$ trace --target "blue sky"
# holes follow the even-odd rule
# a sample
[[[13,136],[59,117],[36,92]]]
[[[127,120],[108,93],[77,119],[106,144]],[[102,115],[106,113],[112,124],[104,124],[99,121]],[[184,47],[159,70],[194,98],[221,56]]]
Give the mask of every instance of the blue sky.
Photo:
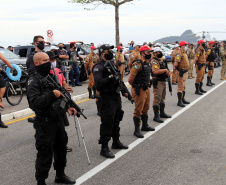
[[[115,31],[114,6],[100,6],[94,10],[84,10],[84,6],[74,3],[70,3],[66,0],[40,0],[36,1],[32,0],[0,0],[0,46],[4,46],[21,44],[26,44],[31,43],[34,35],[42,35],[46,38],[46,31],[50,29],[53,30],[54,40],[57,43],[62,42],[67,43],[73,40],[81,40],[87,43],[93,42],[96,44],[100,42],[115,44]],[[204,0],[206,1],[196,0],[183,1],[179,0],[134,0],[133,3],[129,3],[125,4],[120,7],[120,40],[125,44],[133,40],[140,43],[157,40],[157,39],[168,36],[180,36],[185,30],[190,29],[195,33],[203,31],[226,31],[226,0]],[[211,36],[221,40],[226,38],[226,33],[212,33]]]

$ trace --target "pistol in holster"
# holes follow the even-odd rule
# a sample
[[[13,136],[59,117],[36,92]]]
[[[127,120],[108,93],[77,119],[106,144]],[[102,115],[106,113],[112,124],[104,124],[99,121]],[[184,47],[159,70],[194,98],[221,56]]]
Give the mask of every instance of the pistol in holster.
[[[133,84],[133,86],[135,90],[136,95],[140,96],[138,95],[140,95],[140,91],[141,85],[139,84]]]
[[[152,79],[153,83],[153,87],[156,88],[157,88],[158,82],[159,81],[155,78]]]

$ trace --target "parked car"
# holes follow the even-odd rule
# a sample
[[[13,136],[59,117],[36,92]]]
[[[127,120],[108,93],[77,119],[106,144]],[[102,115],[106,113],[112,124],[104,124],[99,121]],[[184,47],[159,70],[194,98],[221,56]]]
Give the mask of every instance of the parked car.
[[[0,51],[11,64],[17,64],[22,70],[22,74],[21,78],[19,82],[22,87],[25,87],[26,81],[28,77],[28,75],[26,69],[26,58],[20,58],[19,56],[12,52],[7,49],[1,48],[0,47]],[[7,66],[5,64],[1,59],[0,62],[0,67],[4,69],[5,70]]]
[[[25,45],[21,46],[15,46],[14,49],[14,53],[19,57],[25,59],[25,62],[23,66],[25,71],[26,71],[26,60],[29,55],[34,51],[35,51],[35,46],[33,45]],[[84,81],[87,80],[87,75],[85,69],[85,67],[84,62],[83,64],[81,60],[79,63],[80,77],[80,81]],[[84,46],[81,46],[79,53],[82,57],[84,57],[90,53],[90,45],[89,47],[86,45],[82,45]],[[51,49],[51,45],[46,43],[44,51],[50,51]],[[69,44],[65,44],[67,51],[70,50],[67,48],[70,48]],[[79,44],[78,45],[79,47]]]

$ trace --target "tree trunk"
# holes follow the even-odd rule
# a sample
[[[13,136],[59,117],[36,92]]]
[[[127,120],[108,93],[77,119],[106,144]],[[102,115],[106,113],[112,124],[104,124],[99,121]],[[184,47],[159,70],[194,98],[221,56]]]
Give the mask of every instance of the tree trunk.
[[[116,38],[116,46],[120,45],[119,44],[120,39],[119,36],[119,6],[117,6],[119,5],[115,6],[115,24]]]

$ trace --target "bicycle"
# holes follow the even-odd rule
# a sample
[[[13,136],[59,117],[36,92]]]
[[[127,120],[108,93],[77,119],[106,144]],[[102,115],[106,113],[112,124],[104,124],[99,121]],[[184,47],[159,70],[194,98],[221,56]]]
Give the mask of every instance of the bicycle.
[[[23,91],[21,86],[18,81],[15,82],[10,80],[7,75],[5,71],[2,69],[0,72],[3,77],[6,84],[6,90],[4,96],[5,96],[8,103],[13,106],[17,105],[22,101],[23,95]]]

